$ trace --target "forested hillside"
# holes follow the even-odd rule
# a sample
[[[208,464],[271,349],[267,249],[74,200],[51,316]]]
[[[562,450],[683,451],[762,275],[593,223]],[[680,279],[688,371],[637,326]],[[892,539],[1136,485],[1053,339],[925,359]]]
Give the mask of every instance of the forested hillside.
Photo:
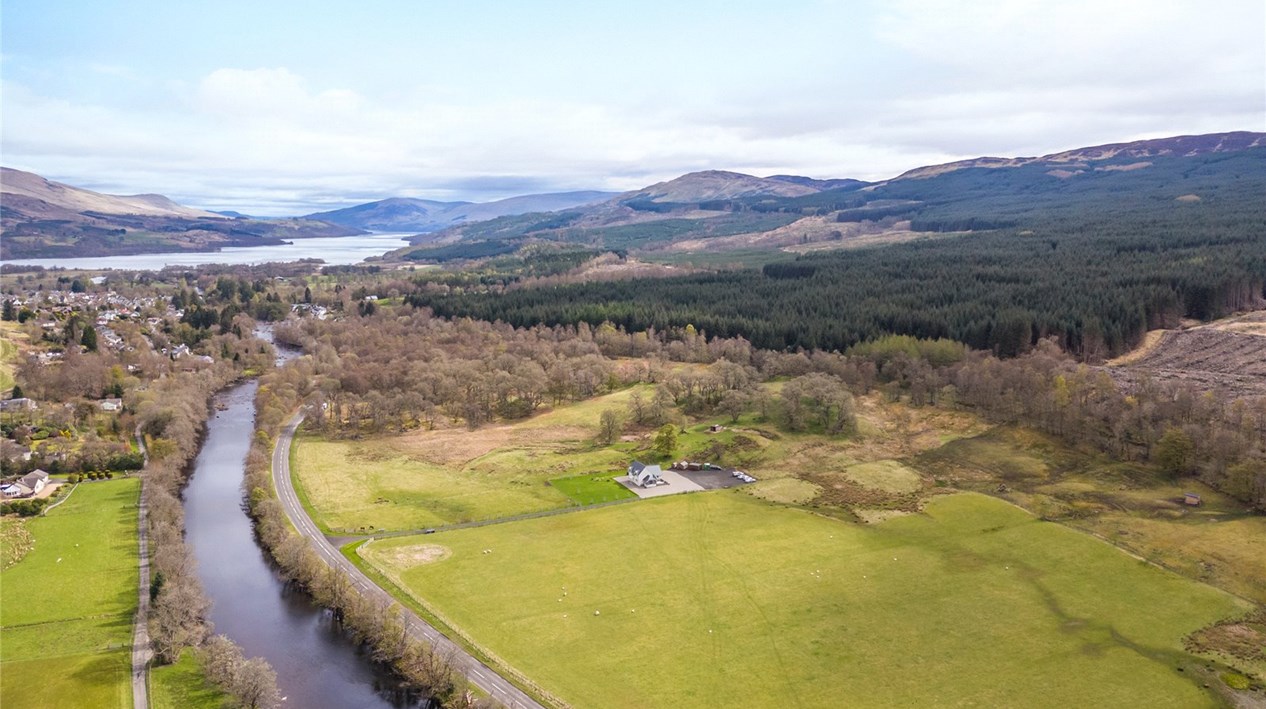
[[[631,330],[692,325],[715,336],[745,336],[760,348],[840,349],[889,333],[950,338],[1009,357],[1027,350],[1043,338],[1054,337],[1068,350],[1093,361],[1132,347],[1147,329],[1174,325],[1182,317],[1209,319],[1261,303],[1266,277],[1266,215],[1260,196],[1266,193],[1266,150],[1254,149],[1232,154],[1166,159],[1144,170],[1108,171],[1084,180],[1046,184],[1054,178],[1023,168],[961,170],[925,180],[905,180],[885,185],[880,194],[887,199],[909,198],[917,188],[922,202],[907,215],[926,231],[976,230],[887,247],[811,254],[756,270],[506,291],[423,288],[410,299],[443,315],[462,315],[523,325],[610,321]],[[857,207],[875,196],[825,192],[761,205],[761,209],[808,210],[815,199],[825,212]]]

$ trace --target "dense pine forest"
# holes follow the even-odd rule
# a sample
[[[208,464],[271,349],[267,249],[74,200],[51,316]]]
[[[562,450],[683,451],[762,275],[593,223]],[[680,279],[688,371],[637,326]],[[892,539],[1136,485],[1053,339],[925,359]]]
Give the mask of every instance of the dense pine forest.
[[[1199,204],[1180,205],[1145,222],[1108,215],[966,235],[872,249],[815,254],[756,270],[512,290],[455,293],[424,289],[410,296],[411,304],[432,307],[438,315],[505,321],[518,326],[611,322],[631,331],[692,325],[717,337],[744,336],[761,348],[841,349],[889,333],[956,340],[1006,356],[1024,352],[1043,337],[1056,336],[1066,349],[1092,359],[1121,352],[1135,343],[1147,329],[1176,324],[1180,317],[1210,319],[1259,301],[1266,278],[1266,215],[1208,209]]]
[[[744,336],[761,348],[843,349],[888,333],[952,339],[1008,357],[1026,351],[1044,338],[1055,337],[1068,351],[1092,360],[1129,350],[1147,329],[1174,325],[1182,318],[1210,319],[1260,303],[1266,281],[1266,214],[1260,204],[1266,189],[1266,149],[1251,149],[1235,153],[1157,159],[1145,168],[1096,169],[1070,180],[1051,176],[1049,165],[1001,169],[964,169],[926,179],[900,180],[864,190],[852,186],[798,198],[749,200],[702,206],[736,212],[762,212],[836,214],[839,221],[885,217],[908,219],[929,237],[916,243],[812,254],[753,270],[501,291],[495,286],[473,289],[424,288],[409,301],[442,314],[505,321],[519,326],[611,322],[630,331],[692,325],[714,336]]]

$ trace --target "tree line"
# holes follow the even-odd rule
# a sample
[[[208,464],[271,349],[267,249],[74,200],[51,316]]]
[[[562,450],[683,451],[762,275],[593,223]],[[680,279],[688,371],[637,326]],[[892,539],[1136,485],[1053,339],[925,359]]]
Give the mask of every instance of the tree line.
[[[260,658],[247,659],[236,645],[224,639],[212,639],[212,627],[207,615],[211,605],[196,575],[196,562],[184,539],[184,512],[180,497],[187,478],[189,463],[197,452],[213,395],[242,374],[232,360],[219,360],[213,367],[183,372],[149,381],[146,387],[133,393],[137,430],[149,436],[150,460],[144,471],[144,498],[148,511],[148,537],[151,575],[149,628],[157,660],[161,663],[175,662],[187,648],[203,654],[206,677],[227,693],[236,706],[256,708],[275,707],[280,703],[275,674],[266,661]],[[248,328],[249,349],[269,348],[250,337]],[[223,672],[214,668],[232,668]]]
[[[408,634],[401,607],[396,603],[382,604],[371,601],[361,595],[342,571],[325,563],[306,539],[295,533],[274,493],[271,478],[271,453],[274,439],[298,402],[315,400],[319,393],[315,358],[307,357],[264,375],[257,393],[256,435],[248,454],[243,489],[261,542],[290,582],[310,594],[317,603],[330,609],[353,640],[365,646],[373,660],[393,670],[403,681],[405,687],[426,697],[432,707],[471,709],[495,706],[491,700],[477,700],[469,690],[466,678],[454,670],[450,658]]]
[[[1134,346],[1148,329],[1176,325],[1181,318],[1210,319],[1261,304],[1266,276],[1266,216],[1231,226],[1214,221],[1142,225],[1105,222],[1072,229],[991,232],[875,248],[816,254],[754,270],[515,289],[443,289],[423,283],[405,301],[447,317],[468,317],[522,326],[612,322],[628,330],[667,329],[690,324],[717,337],[743,336],[762,349],[840,350],[888,334],[951,339],[1006,357],[1026,352],[1042,340],[1054,337],[1065,349],[1091,361],[1119,354]]]
[[[423,274],[406,301],[444,316],[499,320],[519,326],[612,322],[631,331],[692,325],[717,337],[743,336],[762,349],[842,349],[889,334],[952,339],[1006,357],[1024,353],[1049,337],[1088,362],[1130,350],[1147,330],[1176,324],[1182,317],[1206,320],[1262,304],[1266,275],[1266,213],[1261,208],[1266,148],[1184,158],[1155,158],[1145,169],[1092,171],[1064,181],[1049,174],[1050,166],[957,170],[925,179],[896,180],[867,191],[833,190],[802,197],[761,199],[764,208],[797,214],[854,210],[874,202],[888,210],[888,217],[911,217],[914,229],[931,233],[974,231],[910,243],[846,251],[822,252],[743,271],[513,289],[488,282],[450,290]],[[844,211],[839,218],[853,219],[858,212]]]
[[[843,433],[853,426],[853,398],[880,388],[915,405],[967,408],[997,422],[1034,427],[1078,446],[1092,446],[1123,460],[1150,462],[1173,476],[1197,475],[1211,485],[1253,505],[1266,508],[1266,399],[1234,399],[1199,391],[1186,384],[1145,381],[1127,394],[1100,368],[1077,362],[1052,339],[1043,339],[1025,353],[1004,359],[948,339],[930,340],[907,336],[884,336],[842,352],[763,350],[743,338],[710,338],[692,327],[631,332],[612,324],[517,328],[505,324],[434,317],[428,311],[399,306],[370,317],[307,322],[284,331],[310,352],[282,400],[311,402],[324,412],[313,417],[316,427],[337,435],[408,428],[442,415],[470,426],[527,415],[544,403],[583,399],[636,382],[656,384],[656,394],[648,400],[634,396],[627,417],[638,425],[660,426],[670,405],[692,414],[723,412],[735,418],[755,410],[791,429]],[[780,399],[767,396],[755,384],[777,378],[788,379]],[[709,364],[702,372],[672,373],[667,363],[674,360]],[[613,435],[621,421],[604,424]]]

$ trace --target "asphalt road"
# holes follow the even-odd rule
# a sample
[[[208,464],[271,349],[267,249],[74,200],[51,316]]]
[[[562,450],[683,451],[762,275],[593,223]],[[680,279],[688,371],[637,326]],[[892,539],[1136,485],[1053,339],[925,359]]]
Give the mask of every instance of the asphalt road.
[[[292,484],[289,466],[289,453],[293,436],[304,416],[301,412],[289,421],[278,438],[274,450],[272,464],[273,482],[284,511],[297,530],[312,543],[313,547],[326,563],[345,572],[358,592],[376,602],[395,602],[391,595],[376,584],[340,553],[336,547],[323,535],[302,506]],[[444,635],[409,609],[402,607],[406,626],[412,636],[424,640],[436,651],[448,657],[454,668],[497,701],[512,709],[545,709],[542,705]]]

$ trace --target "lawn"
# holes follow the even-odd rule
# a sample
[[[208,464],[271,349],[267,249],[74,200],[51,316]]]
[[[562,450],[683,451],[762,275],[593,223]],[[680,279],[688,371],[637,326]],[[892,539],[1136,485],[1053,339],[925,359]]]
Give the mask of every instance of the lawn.
[[[1136,560],[1089,536],[1035,518],[1006,502],[975,494],[936,497],[923,513],[863,527],[772,504],[734,490],[650,500],[545,518],[367,543],[358,552],[485,648],[576,707],[707,706],[1126,706],[1189,707],[1217,705],[1191,672],[1175,672],[1175,666],[1195,663],[1181,648],[1185,634],[1248,607],[1230,595]]]
[[[150,706],[154,709],[221,709],[229,705],[229,698],[206,680],[199,660],[194,652],[185,650],[176,664],[154,667],[150,675]]]
[[[633,498],[637,496],[627,488],[614,481],[611,473],[606,474],[575,476],[555,479],[549,482],[555,488],[579,505],[586,505]]]
[[[18,707],[131,707],[130,664],[132,618],[136,607],[138,578],[137,521],[138,479],[129,478],[80,485],[66,502],[42,517],[29,520],[25,526],[34,539],[33,547],[20,562],[0,573],[0,627],[3,633],[0,656],[0,705]]]

